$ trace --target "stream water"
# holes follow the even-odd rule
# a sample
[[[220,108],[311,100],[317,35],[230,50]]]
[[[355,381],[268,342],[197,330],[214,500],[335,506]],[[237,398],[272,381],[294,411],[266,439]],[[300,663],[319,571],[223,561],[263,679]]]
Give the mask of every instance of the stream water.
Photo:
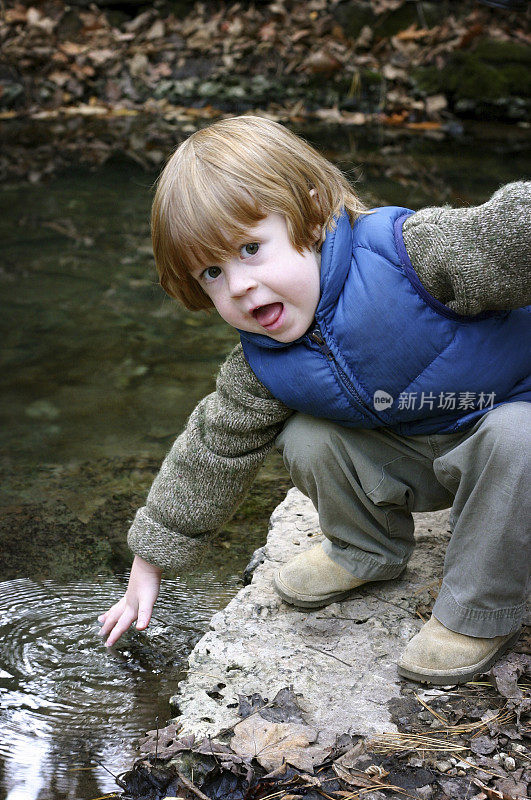
[[[0,200],[2,368],[0,377],[2,507],[0,525],[0,800],[90,800],[116,788],[113,776],[132,764],[135,737],[170,718],[169,699],[183,673],[184,659],[216,610],[224,606],[241,586],[241,572],[254,548],[264,541],[267,515],[289,485],[278,458],[272,458],[260,475],[254,493],[216,543],[206,567],[191,574],[168,576],[152,624],[146,633],[129,633],[109,652],[98,637],[97,615],[124,593],[130,556],[124,544],[128,521],[142,501],[160,461],[198,399],[212,389],[217,364],[237,340],[233,332],[215,316],[193,315],[166,298],[157,286],[150,252],[148,215],[154,177],[130,162],[115,160],[98,171],[70,170],[45,184],[12,183],[4,185]],[[319,128],[305,133],[346,171],[364,164],[358,190],[370,203],[407,205],[482,203],[501,184],[529,173],[523,129],[479,129],[457,139],[407,138]]]

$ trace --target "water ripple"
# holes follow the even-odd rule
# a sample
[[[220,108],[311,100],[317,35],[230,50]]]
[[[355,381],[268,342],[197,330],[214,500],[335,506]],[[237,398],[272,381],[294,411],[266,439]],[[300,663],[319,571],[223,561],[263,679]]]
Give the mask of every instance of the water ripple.
[[[130,765],[133,758],[132,740],[146,730],[154,727],[157,714],[162,724],[171,715],[168,700],[176,689],[187,655],[214,612],[230,599],[236,587],[223,584],[207,573],[202,575],[196,587],[189,581],[165,581],[152,622],[146,633],[130,630],[112,650],[105,648],[99,634],[98,615],[123,595],[126,578],[100,578],[92,582],[73,582],[63,585],[50,581],[13,580],[0,585],[0,755],[5,761],[4,787],[6,800],[35,800],[53,793],[78,800],[115,788],[114,780],[95,761],[100,760],[116,773]]]

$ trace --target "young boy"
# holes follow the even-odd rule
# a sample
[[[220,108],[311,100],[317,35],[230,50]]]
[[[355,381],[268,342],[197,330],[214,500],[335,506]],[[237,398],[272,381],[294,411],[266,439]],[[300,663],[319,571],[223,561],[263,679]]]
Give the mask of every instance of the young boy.
[[[242,337],[220,370],[216,391],[200,401],[170,452],[130,530],[128,542],[135,555],[126,595],[99,619],[110,647],[135,620],[140,631],[148,626],[164,567],[187,569],[211,534],[233,514],[274,443],[280,448],[295,485],[314,502],[326,541],[292,559],[276,573],[275,589],[286,602],[308,610],[343,599],[367,581],[395,579],[404,569],[414,545],[412,512],[451,508],[452,537],[446,555],[443,581],[432,616],[407,647],[398,664],[402,677],[442,684],[463,682],[486,669],[516,641],[524,613],[529,566],[529,500],[526,483],[529,458],[531,389],[529,339],[531,288],[529,276],[531,183],[508,184],[482,206],[468,209],[431,208],[415,213],[397,206],[366,211],[342,173],[302,140],[277,123],[247,115],[222,121],[195,133],[176,150],[161,175],[153,207],[152,228],[155,259],[164,290],[193,310],[214,308]]]

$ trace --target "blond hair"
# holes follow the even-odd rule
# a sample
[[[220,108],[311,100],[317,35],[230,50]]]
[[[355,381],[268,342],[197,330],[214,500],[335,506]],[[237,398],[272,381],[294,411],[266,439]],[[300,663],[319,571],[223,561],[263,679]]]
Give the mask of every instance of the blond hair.
[[[278,123],[256,116],[241,116],[219,121],[194,133],[178,147],[169,159],[159,179],[152,209],[152,237],[154,254],[161,285],[166,292],[192,310],[209,309],[213,304],[190,271],[222,263],[231,258],[237,246],[243,244],[248,230],[270,213],[279,213],[285,216],[290,242],[300,254],[316,242],[316,235],[320,246],[327,231],[332,229],[334,218],[344,207],[353,225],[355,219],[366,210],[341,171],[303,140]]]

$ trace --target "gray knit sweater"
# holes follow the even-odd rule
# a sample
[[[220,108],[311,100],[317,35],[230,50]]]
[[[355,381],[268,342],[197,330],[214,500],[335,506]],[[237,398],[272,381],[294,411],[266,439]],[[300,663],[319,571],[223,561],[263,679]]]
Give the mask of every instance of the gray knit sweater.
[[[239,344],[231,353],[220,369],[214,392],[200,401],[165,459],[149,493],[145,506],[139,509],[129,532],[128,543],[132,551],[146,560],[163,568],[184,570],[196,563],[211,535],[229,519],[245,495],[286,420],[293,412],[274,397],[254,375]],[[407,252],[422,283],[432,295],[458,313],[470,316],[486,310],[509,309],[531,304],[531,182],[517,182],[503,187],[486,203],[477,207],[458,209],[444,207],[423,209],[405,222],[403,232]]]

